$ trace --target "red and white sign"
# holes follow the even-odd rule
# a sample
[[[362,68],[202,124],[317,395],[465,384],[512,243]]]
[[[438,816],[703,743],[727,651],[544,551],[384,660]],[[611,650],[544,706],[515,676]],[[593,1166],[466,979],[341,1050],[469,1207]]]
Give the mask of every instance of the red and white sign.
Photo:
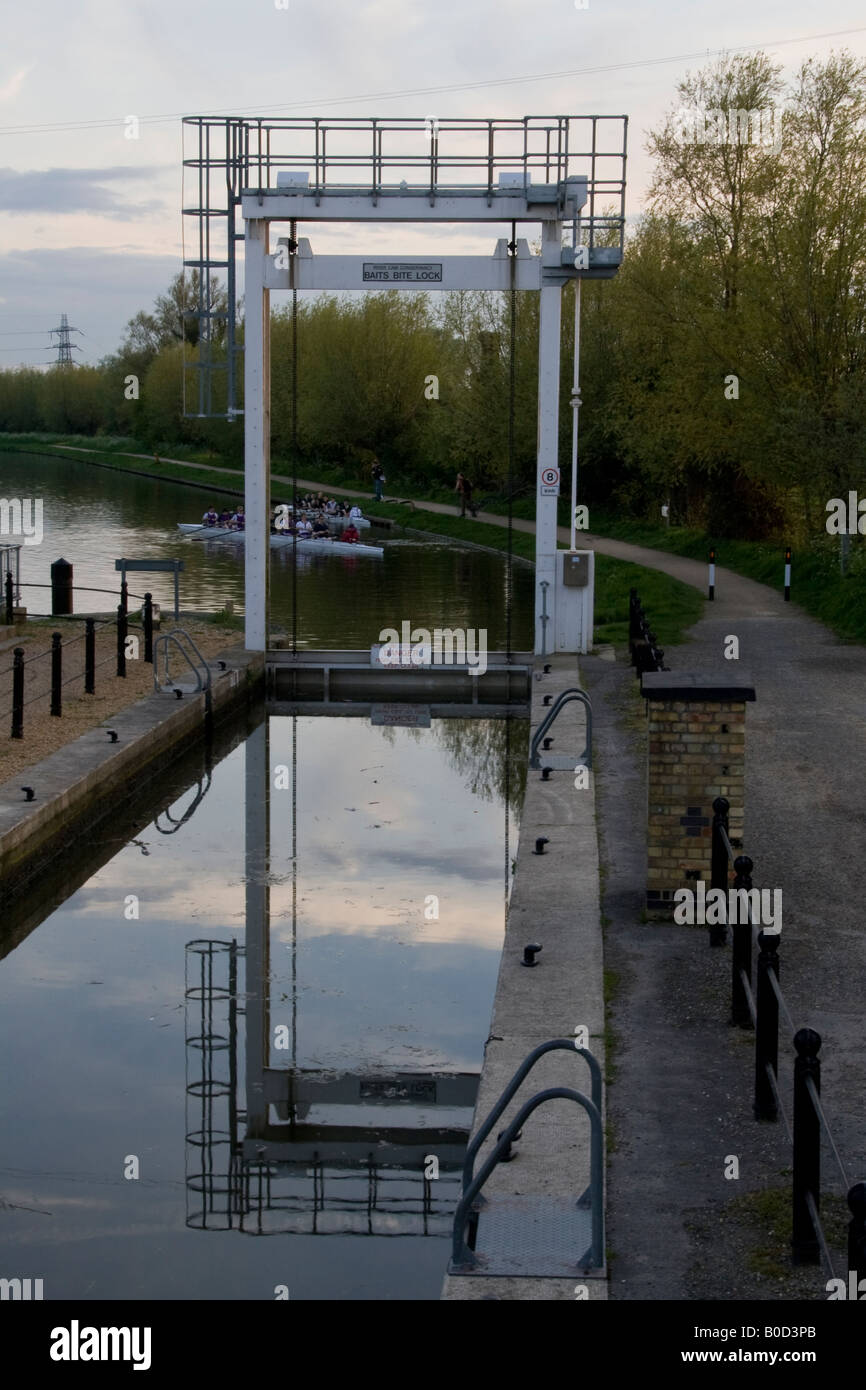
[[[560,488],[560,473],[558,468],[552,467],[548,467],[541,470],[540,477],[540,495],[545,496],[559,496]]]

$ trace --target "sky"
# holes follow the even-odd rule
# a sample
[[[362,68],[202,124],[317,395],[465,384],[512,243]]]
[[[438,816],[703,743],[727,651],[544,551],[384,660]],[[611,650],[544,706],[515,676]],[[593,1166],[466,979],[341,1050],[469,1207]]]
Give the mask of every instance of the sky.
[[[627,215],[632,220],[644,205],[653,166],[643,147],[649,131],[676,105],[676,82],[725,51],[764,49],[790,76],[806,58],[846,49],[866,59],[866,13],[858,0],[829,0],[819,7],[804,0],[684,0],[678,4],[610,0],[355,0],[88,0],[42,0],[38,6],[6,7],[0,56],[0,367],[53,361],[49,332],[66,312],[82,362],[94,362],[118,348],[129,318],[151,305],[182,267],[182,115],[216,114],[310,116],[522,117],[529,114],[629,115]],[[442,231],[428,226],[374,229],[313,229],[315,250],[421,255],[442,242]],[[492,249],[490,228],[449,231],[448,251],[480,254]]]

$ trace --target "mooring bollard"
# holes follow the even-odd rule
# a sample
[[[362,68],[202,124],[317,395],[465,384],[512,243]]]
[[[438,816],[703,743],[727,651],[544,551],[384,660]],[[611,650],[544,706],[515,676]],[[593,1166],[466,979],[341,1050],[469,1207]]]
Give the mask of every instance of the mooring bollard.
[[[786,548],[785,555],[784,588],[784,601],[790,601],[791,573],[791,559],[792,553],[790,548]]]
[[[752,1023],[747,994],[741,972],[744,974],[750,989],[752,981],[752,924],[748,921],[744,923],[738,921],[733,926],[732,973],[732,996],[731,1019],[732,1024],[743,1027],[750,1027]],[[733,888],[751,890],[753,862],[748,856],[738,856],[734,862],[735,877]]]
[[[73,565],[61,557],[50,565],[50,573],[52,593],[52,615],[70,615],[73,611]]]
[[[847,1201],[852,1217],[848,1225],[848,1270],[855,1272],[858,1283],[862,1279],[866,1279],[866,1183],[860,1182],[850,1188],[847,1195]]]
[[[57,717],[62,716],[62,635],[56,631],[52,636],[51,665],[51,696],[50,715]]]
[[[808,1203],[808,1194],[812,1196],[816,1211],[820,1209],[820,1123],[806,1083],[811,1079],[819,1095],[821,1066],[818,1055],[821,1045],[821,1037],[814,1029],[802,1028],[796,1034],[793,1041],[798,1054],[794,1064],[793,1136],[793,1224],[792,1249],[794,1264],[817,1263],[819,1259],[819,1245]]]
[[[13,653],[13,688],[11,737],[15,739],[23,738],[24,679],[24,648],[16,647]]]
[[[95,690],[95,622],[94,618],[87,618],[86,622],[85,639],[85,693],[93,694]]]
[[[125,678],[126,674],[126,649],[127,623],[127,616],[121,603],[117,610],[117,676]]]
[[[146,592],[144,598],[143,622],[144,630],[144,661],[150,665],[153,661],[153,609],[152,596],[151,592]]]
[[[715,575],[715,548],[711,548],[709,554],[709,570],[708,593],[708,600],[714,601]]]
[[[121,584],[120,607],[121,605],[124,615],[128,615],[128,584],[124,577]]]
[[[778,1077],[778,1021],[779,1015],[778,998],[770,977],[774,975],[778,980],[779,972],[778,950],[780,942],[780,933],[761,931],[758,936],[759,950],[756,971],[756,1001],[755,1082],[754,1117],[759,1120],[775,1120],[779,1117],[776,1097],[766,1069],[770,1066],[774,1077]]]

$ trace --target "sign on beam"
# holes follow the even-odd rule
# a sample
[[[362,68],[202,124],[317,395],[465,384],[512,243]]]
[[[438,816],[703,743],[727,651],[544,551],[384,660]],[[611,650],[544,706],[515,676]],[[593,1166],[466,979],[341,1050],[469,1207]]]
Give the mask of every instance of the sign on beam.
[[[543,469],[540,475],[540,494],[543,496],[554,496],[558,497],[560,494],[560,473],[558,468],[554,467],[548,467]]]
[[[429,707],[408,704],[392,703],[371,705],[371,724],[391,727],[395,726],[419,728],[427,728],[431,726],[431,715]]]
[[[379,283],[441,283],[443,279],[443,263],[391,262],[363,262],[363,281]]]

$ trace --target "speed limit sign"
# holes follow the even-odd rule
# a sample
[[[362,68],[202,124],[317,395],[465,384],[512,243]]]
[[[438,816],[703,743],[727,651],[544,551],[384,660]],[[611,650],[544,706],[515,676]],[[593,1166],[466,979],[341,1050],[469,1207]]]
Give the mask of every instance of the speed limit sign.
[[[554,467],[546,467],[541,471],[540,478],[540,489],[541,495],[554,496],[559,496],[560,475],[559,469]]]

